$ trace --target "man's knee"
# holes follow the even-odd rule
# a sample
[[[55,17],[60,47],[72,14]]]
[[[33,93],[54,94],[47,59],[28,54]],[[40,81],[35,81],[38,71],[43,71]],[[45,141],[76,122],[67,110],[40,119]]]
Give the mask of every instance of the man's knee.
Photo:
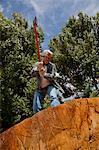
[[[56,106],[60,104],[59,100],[58,99],[54,99],[53,101],[52,99],[51,106]]]

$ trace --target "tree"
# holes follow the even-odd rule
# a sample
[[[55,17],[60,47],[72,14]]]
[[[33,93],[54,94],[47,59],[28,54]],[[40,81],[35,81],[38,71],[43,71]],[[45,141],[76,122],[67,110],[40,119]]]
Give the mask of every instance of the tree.
[[[78,15],[78,17],[70,17],[68,22],[66,23],[65,27],[63,27],[61,32],[58,36],[51,39],[49,45],[51,49],[55,52],[55,55],[57,52],[57,57],[56,55],[54,61],[56,61],[58,65],[57,66],[59,70],[60,71],[65,75],[66,75],[70,78],[72,83],[76,85],[80,89],[82,89],[84,86],[84,81],[88,78],[93,79],[93,82],[97,89],[96,83],[96,79],[97,73],[99,70],[99,58],[98,60],[99,54],[99,39],[98,41],[99,34],[98,32],[99,28],[98,24],[99,20],[99,14],[98,14],[94,17],[90,17],[87,15],[81,12]]]
[[[13,124],[27,117],[32,115],[32,102],[33,92],[35,88],[35,80],[30,78],[30,72],[34,62],[37,60],[37,56],[33,55],[36,53],[36,49],[34,36],[33,31],[33,27],[29,28],[28,29],[28,24],[26,20],[19,14],[18,13],[14,13],[13,15],[14,19],[13,20],[9,19],[7,19],[2,15],[0,15],[0,46],[1,44],[0,52],[0,56],[1,60],[0,64],[1,68],[0,71],[1,77],[0,75],[1,83],[1,101],[2,111],[1,113],[3,121],[3,128],[7,128]],[[39,30],[39,44],[42,42],[43,38],[43,34],[42,30]]]

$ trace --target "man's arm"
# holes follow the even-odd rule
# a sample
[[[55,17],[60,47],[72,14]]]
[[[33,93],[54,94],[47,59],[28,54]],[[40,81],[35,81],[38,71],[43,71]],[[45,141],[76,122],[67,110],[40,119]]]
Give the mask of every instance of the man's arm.
[[[51,81],[54,80],[56,72],[57,72],[55,64],[52,64],[52,71],[51,69],[50,73],[46,73],[45,72],[44,77]]]
[[[36,63],[30,73],[32,77],[37,77],[39,75],[39,71],[37,69],[37,65]]]

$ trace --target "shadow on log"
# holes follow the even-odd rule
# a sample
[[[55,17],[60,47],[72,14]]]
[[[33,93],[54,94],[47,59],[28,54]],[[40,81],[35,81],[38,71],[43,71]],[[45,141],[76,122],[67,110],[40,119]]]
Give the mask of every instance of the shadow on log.
[[[0,150],[99,150],[99,98],[93,98],[89,99],[85,98],[87,99],[79,99],[68,102],[65,103],[56,107],[50,107],[36,114],[32,117],[27,119],[16,125],[12,127],[6,131],[0,134]]]

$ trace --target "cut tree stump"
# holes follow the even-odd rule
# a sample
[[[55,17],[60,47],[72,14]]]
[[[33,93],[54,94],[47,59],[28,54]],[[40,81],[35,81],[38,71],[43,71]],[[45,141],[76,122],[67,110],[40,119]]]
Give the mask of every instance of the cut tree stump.
[[[34,115],[32,116],[34,117],[29,118],[14,126],[4,132],[0,134],[0,150],[99,150],[99,98],[93,98],[89,99],[85,98],[86,99],[80,99],[69,101],[56,107],[50,107]]]

